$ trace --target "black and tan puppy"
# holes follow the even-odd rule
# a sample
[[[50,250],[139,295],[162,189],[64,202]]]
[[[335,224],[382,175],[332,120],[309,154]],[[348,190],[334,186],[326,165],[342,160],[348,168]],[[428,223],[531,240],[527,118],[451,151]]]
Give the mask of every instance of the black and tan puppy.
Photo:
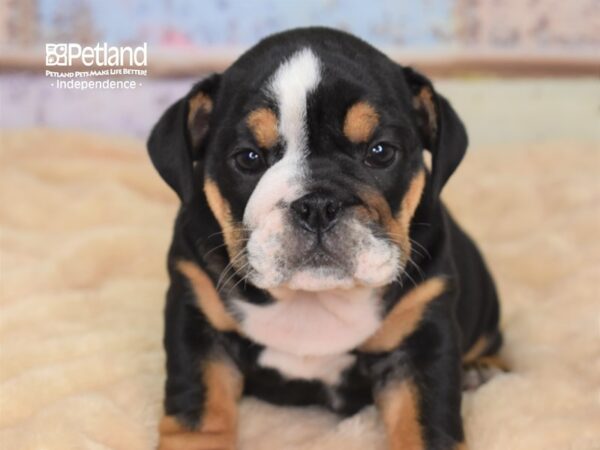
[[[233,449],[236,445],[236,403],[245,394],[283,405],[320,405],[347,416],[374,402],[387,429],[390,450],[462,449],[464,438],[461,416],[461,365],[495,353],[502,342],[498,327],[499,308],[494,284],[476,247],[451,217],[439,199],[441,189],[461,160],[467,147],[466,130],[453,109],[424,76],[407,67],[401,67],[364,42],[343,32],[311,27],[274,35],[258,43],[222,74],[206,78],[166,111],[152,132],[147,148],[160,175],[179,194],[181,205],[167,262],[171,283],[167,294],[165,340],[167,359],[165,414],[160,426],[160,450]],[[431,170],[424,164],[424,148],[432,154]]]

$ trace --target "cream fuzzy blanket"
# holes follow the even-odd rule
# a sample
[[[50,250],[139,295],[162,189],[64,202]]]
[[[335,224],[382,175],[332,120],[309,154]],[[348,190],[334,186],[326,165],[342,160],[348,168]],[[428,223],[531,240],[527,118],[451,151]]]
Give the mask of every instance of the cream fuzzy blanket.
[[[161,412],[164,355],[161,347],[163,298],[166,287],[165,258],[176,207],[175,199],[150,166],[142,142],[52,131],[34,130],[1,133],[1,178],[0,443],[2,450],[152,449],[156,441],[156,424]],[[464,395],[464,414],[470,450],[600,450],[600,403],[599,200],[598,168],[600,152],[591,145],[558,143],[550,145],[472,150],[444,193],[458,219],[480,244],[498,281],[502,299],[506,344],[503,352],[514,372],[498,376],[478,390]],[[240,450],[346,450],[383,449],[383,432],[372,407],[345,421],[318,409],[276,408],[254,400],[242,402]]]

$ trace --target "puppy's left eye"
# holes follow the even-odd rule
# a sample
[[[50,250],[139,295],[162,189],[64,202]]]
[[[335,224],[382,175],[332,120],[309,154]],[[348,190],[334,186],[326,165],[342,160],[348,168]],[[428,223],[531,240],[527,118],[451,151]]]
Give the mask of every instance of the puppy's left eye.
[[[368,149],[364,158],[364,163],[368,166],[374,168],[384,168],[389,166],[394,161],[396,152],[394,148],[388,145],[380,143],[371,147]]]
[[[250,149],[246,149],[239,152],[234,156],[234,160],[237,168],[245,172],[254,173],[259,172],[263,170],[265,166],[265,162],[261,154],[257,151]]]

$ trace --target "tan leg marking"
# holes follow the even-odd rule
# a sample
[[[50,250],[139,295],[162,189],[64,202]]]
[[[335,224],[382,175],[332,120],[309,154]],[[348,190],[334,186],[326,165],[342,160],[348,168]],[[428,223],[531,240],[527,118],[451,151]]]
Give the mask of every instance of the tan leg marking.
[[[498,355],[492,355],[488,356],[485,356],[475,359],[472,364],[476,364],[482,367],[491,368],[496,368],[502,371],[507,372],[510,370],[508,364]]]
[[[207,363],[203,371],[203,377],[207,390],[207,395],[204,407],[205,411],[201,429],[210,432],[214,432],[224,429],[234,430],[237,424],[237,403],[242,393],[242,378],[240,373],[229,362],[218,361]]]
[[[197,429],[191,430],[179,423],[175,417],[165,416],[161,421],[159,427],[159,450],[234,450],[236,446],[237,420],[238,401],[242,391],[242,379],[240,374],[230,363],[221,361],[210,361],[203,367],[203,381],[206,388],[206,397],[201,422]]]
[[[231,213],[231,209],[229,204],[223,197],[216,183],[212,180],[207,178],[204,184],[204,191],[209,205],[222,230],[224,239],[230,259],[233,261],[234,265],[239,267],[239,252],[241,249],[241,242],[243,234],[241,227],[237,226],[234,221]]]
[[[467,364],[472,362],[478,358],[487,348],[489,343],[487,336],[484,335],[478,338],[476,342],[471,346],[467,352],[463,355],[462,360],[463,364]]]
[[[278,122],[276,114],[271,109],[265,108],[260,108],[251,112],[248,116],[246,122],[254,137],[259,146],[267,149],[272,147],[279,141],[278,126]]]
[[[348,140],[354,143],[363,143],[369,141],[371,138],[373,133],[379,122],[379,115],[369,103],[362,101],[355,104],[351,107],[347,111],[343,126],[343,131]]]
[[[415,385],[410,381],[405,381],[396,382],[385,388],[376,396],[376,404],[385,426],[388,439],[388,446],[389,450],[424,450],[424,444],[420,422],[419,401],[417,389]]]
[[[480,336],[462,357],[462,362],[464,366],[472,365],[476,365],[488,367],[495,367],[503,371],[509,371],[510,369],[506,363],[497,353],[485,355],[489,350],[490,344],[490,337],[484,334]]]
[[[508,372],[509,368],[505,361],[498,355],[492,355],[488,356],[481,356],[467,362],[463,360],[462,375],[462,386],[463,390],[473,390],[478,388],[489,381],[495,376],[504,372]]]
[[[190,282],[195,294],[197,304],[211,325],[216,329],[220,331],[239,331],[239,326],[237,322],[224,306],[223,302],[215,288],[213,282],[203,270],[196,264],[190,261],[181,260],[177,262],[177,268]]]
[[[414,288],[401,298],[385,318],[377,331],[359,347],[359,350],[365,352],[383,352],[390,351],[398,347],[405,338],[415,331],[424,314],[427,305],[444,291],[446,284],[444,279],[436,277],[427,280]]]

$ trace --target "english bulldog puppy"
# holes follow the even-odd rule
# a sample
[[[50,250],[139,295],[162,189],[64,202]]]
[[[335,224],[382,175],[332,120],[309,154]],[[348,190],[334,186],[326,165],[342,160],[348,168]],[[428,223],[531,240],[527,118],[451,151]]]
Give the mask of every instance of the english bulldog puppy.
[[[160,450],[236,449],[237,405],[242,396],[252,396],[281,405],[319,405],[341,415],[352,415],[373,402],[378,408],[391,450],[466,449],[461,416],[462,366],[474,366],[476,385],[501,346],[498,301],[494,284],[478,249],[443,206],[439,193],[460,162],[467,148],[467,132],[453,108],[424,75],[397,64],[359,38],[329,28],[304,28],[269,36],[249,50],[224,72],[203,79],[163,114],[147,141],[150,156],[161,177],[175,190],[181,201],[168,258],[170,281],[166,302],[164,344],[167,356],[167,377],[159,446]],[[425,162],[424,152],[431,154],[430,168]]]

